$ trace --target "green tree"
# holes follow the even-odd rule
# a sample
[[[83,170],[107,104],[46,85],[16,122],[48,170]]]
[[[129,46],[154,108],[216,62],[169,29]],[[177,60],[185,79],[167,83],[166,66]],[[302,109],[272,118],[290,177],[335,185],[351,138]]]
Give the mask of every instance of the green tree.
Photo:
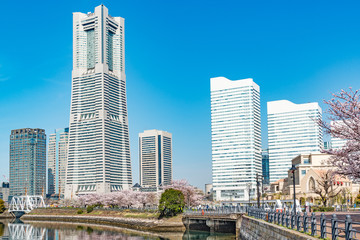
[[[360,205],[360,191],[355,200],[355,202],[357,206]]]
[[[1,198],[0,200],[0,213],[3,213],[4,212],[6,208],[5,207],[5,203]]]
[[[184,195],[180,190],[176,190],[171,188],[170,189],[166,189],[164,193],[162,193],[159,203],[160,218],[163,217],[167,217],[176,216],[177,214],[182,212],[185,205],[185,202]]]

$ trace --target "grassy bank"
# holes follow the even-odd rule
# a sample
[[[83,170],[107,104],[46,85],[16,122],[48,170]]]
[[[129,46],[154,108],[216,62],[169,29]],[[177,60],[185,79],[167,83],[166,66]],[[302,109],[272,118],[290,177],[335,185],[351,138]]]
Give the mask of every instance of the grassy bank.
[[[147,211],[127,210],[129,209],[121,210],[99,209],[94,209],[92,212],[88,213],[87,212],[86,208],[42,208],[38,209],[35,209],[28,214],[31,215],[60,215],[67,216],[65,215],[92,216],[99,216],[112,217],[133,218],[154,219],[158,219],[159,215],[159,213],[155,212]],[[82,212],[80,215],[79,212],[80,209]]]
[[[153,212],[130,210],[95,209],[91,212],[87,214],[86,209],[78,208],[49,208],[45,209],[36,209],[25,215],[21,218],[22,220],[45,221],[51,221],[81,223],[93,223],[114,226],[118,226],[133,229],[150,231],[155,232],[182,232],[186,230],[182,222],[182,215],[170,218],[158,219],[159,214],[157,212]],[[84,213],[78,214],[78,213],[80,209]]]

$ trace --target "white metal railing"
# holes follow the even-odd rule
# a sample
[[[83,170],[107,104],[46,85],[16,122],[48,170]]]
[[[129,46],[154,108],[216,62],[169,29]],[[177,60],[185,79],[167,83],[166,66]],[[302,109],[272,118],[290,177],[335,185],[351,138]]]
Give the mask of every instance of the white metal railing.
[[[45,207],[45,204],[42,196],[38,195],[27,195],[23,196],[15,196],[13,197],[9,206],[9,212],[17,212],[22,211],[26,213],[28,213],[32,210],[36,208],[43,207]]]

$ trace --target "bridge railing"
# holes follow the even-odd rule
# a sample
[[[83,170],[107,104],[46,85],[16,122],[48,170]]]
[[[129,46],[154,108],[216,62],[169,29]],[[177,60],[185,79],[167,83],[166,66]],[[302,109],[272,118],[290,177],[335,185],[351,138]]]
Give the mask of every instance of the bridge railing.
[[[45,207],[45,204],[42,196],[38,195],[27,195],[23,196],[15,196],[13,197],[9,206],[9,212],[11,212],[22,211],[27,213],[36,208],[41,207]]]
[[[211,208],[213,207],[207,208],[209,207],[193,208],[188,208],[184,210],[184,214],[186,215],[193,216],[213,216],[228,215],[233,214],[246,213],[247,211],[247,207],[245,206],[223,206],[221,207],[217,207]]]
[[[258,219],[261,219],[274,224],[281,225],[294,230],[299,231],[310,234],[312,236],[317,236],[321,238],[325,238],[334,240],[339,239],[351,240],[360,239],[360,229],[360,222],[353,221],[350,215],[346,215],[345,219],[340,219],[336,214],[332,214],[330,218],[325,216],[324,212],[320,216],[313,213],[309,214],[305,213],[299,213],[295,214],[291,212],[274,211],[274,210],[267,211],[263,209],[253,208],[248,208],[248,216],[254,217]]]

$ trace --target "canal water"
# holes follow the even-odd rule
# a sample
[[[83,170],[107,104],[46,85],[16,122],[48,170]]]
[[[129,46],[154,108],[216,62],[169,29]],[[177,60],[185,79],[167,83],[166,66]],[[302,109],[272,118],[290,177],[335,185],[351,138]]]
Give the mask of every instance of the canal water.
[[[158,240],[162,239],[177,240],[191,240],[195,239],[216,240],[226,240],[235,239],[235,236],[230,234],[217,234],[211,235],[207,232],[170,233],[159,233],[161,234],[140,231],[104,225],[75,223],[54,222],[28,221],[24,222],[17,220],[19,221],[0,221],[0,240],[68,240],[125,240]]]

